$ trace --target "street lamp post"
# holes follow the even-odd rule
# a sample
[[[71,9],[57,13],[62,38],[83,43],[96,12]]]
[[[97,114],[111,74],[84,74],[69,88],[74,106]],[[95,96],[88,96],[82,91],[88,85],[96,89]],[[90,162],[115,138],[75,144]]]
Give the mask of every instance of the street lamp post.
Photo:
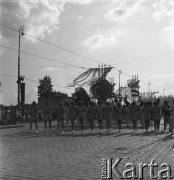
[[[20,103],[20,85],[21,81],[20,72],[20,39],[21,35],[24,35],[23,30],[24,32],[24,26],[20,26],[19,29],[18,33],[19,31],[19,40],[18,55],[18,78],[17,82],[18,86],[18,91],[17,98],[18,106]]]

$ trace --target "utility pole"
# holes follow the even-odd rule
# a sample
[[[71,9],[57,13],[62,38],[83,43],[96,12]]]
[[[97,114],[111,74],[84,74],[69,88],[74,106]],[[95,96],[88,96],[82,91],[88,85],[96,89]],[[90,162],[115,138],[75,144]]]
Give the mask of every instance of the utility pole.
[[[19,29],[18,33],[19,31],[19,40],[18,55],[18,78],[17,82],[18,86],[17,101],[18,106],[20,103],[20,90],[21,92],[20,87],[21,82],[20,69],[20,39],[21,35],[24,35],[23,30],[24,32],[24,26],[20,26]]]

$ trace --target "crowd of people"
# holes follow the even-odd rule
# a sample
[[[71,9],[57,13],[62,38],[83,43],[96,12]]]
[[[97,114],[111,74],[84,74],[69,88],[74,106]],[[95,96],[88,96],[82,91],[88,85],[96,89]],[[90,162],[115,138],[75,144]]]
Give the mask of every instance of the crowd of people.
[[[155,132],[159,132],[160,128],[161,117],[164,117],[164,122],[163,131],[166,131],[167,126],[169,126],[169,131],[173,136],[174,120],[174,99],[173,101],[173,105],[169,105],[166,100],[162,106],[159,99],[155,102],[145,102],[141,101],[141,103],[132,102],[131,104],[127,102],[123,103],[116,103],[102,102],[98,101],[98,103],[91,102],[90,101],[86,107],[81,101],[78,106],[73,102],[69,105],[68,103],[63,106],[61,102],[57,107],[51,107],[49,101],[44,107],[40,107],[34,102],[29,106],[21,107],[17,106],[8,108],[9,107],[1,107],[0,118],[2,122],[6,122],[10,124],[14,124],[18,123],[29,122],[30,124],[30,131],[32,132],[33,123],[35,124],[36,132],[38,132],[38,122],[40,121],[44,123],[44,130],[47,131],[47,125],[48,123],[50,134],[52,130],[52,121],[57,121],[57,129],[58,133],[64,133],[65,126],[70,126],[73,134],[75,132],[75,128],[76,124],[80,124],[82,134],[84,131],[84,124],[88,124],[92,134],[94,131],[94,126],[98,126],[101,134],[102,132],[102,128],[105,126],[107,130],[106,133],[110,133],[111,125],[112,127],[114,123],[120,134],[124,122],[127,128],[133,128],[133,133],[137,133],[138,125],[145,129],[145,132],[148,132],[149,127],[153,126]]]

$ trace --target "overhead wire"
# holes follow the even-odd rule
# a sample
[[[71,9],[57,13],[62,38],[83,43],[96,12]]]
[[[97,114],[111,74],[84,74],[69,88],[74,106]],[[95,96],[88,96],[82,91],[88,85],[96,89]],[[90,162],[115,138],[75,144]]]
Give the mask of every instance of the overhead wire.
[[[106,64],[98,60],[91,58],[88,57],[81,54],[65,48],[60,46],[44,40],[38,38],[34,36],[27,33],[23,33],[26,35],[30,37],[45,43],[58,48],[68,52],[79,56],[92,61],[102,64]],[[154,58],[157,57],[166,55],[170,54],[174,54],[174,53],[172,50],[171,52],[163,53],[155,55],[143,57],[135,59],[129,60],[122,62],[111,64],[109,66],[122,64],[127,63],[128,63],[141,60]],[[19,31],[15,29],[8,26],[4,25],[0,23],[0,26],[7,28],[14,31],[19,32]]]
[[[43,59],[50,61],[51,61],[62,64],[74,67],[84,69],[86,68],[78,66],[71,64],[66,63],[59,61],[58,61],[54,59],[47,58],[42,56],[31,53],[21,50],[20,51],[21,53],[29,55]],[[11,50],[19,52],[17,51],[19,50],[6,46],[0,44],[1,47]]]
[[[38,38],[32,35],[26,33],[24,34],[30,37],[45,43],[58,48],[68,52],[79,56],[86,59],[99,63],[104,64],[104,63],[95,59],[91,58],[88,57],[81,54],[65,48],[55,44],[49,42]],[[136,61],[144,60],[145,59],[149,59],[161,56],[170,54],[174,54],[174,52],[169,52],[165,53],[156,55],[148,56],[140,58],[135,59],[122,62],[118,63],[115,63],[108,66],[118,65],[121,64],[128,63]],[[66,63],[60,62],[57,61],[52,59],[43,57],[38,55],[33,54],[23,51],[21,51],[22,53],[34,56],[40,58],[46,59],[52,61],[53,61],[66,65],[73,66],[79,68],[86,69],[83,67],[81,67]],[[14,31],[19,32],[19,31],[15,29],[8,26],[4,25],[0,23],[0,26],[7,28]],[[7,47],[6,47],[2,45],[0,45],[2,47],[17,51],[19,51],[13,48]],[[128,74],[124,72],[122,72],[125,74],[132,77],[133,76]]]
[[[40,82],[38,80],[34,80],[26,77],[24,77],[24,79],[30,81],[38,83]],[[53,86],[58,87],[65,88],[66,89],[70,89],[71,88],[72,90],[72,87],[67,87],[54,84],[53,85]],[[15,78],[19,76],[12,75],[0,74],[0,76],[14,77],[15,77]]]
[[[143,61],[141,60],[149,59],[161,56],[169,55],[170,54],[174,54],[174,53],[172,50],[171,52],[163,53],[155,55],[143,57],[131,60],[129,60],[117,63],[111,64],[111,66],[122,64],[129,63],[137,61]]]
[[[55,47],[70,53],[77,55],[81,57],[89,60],[95,62],[99,63],[103,63],[103,62],[96,60],[92,58],[90,58],[81,54],[65,48],[63,47],[49,42],[38,38],[32,35],[25,33],[24,32],[25,35],[40,41]],[[0,23],[0,26],[13,30],[17,32],[19,31],[15,29],[7,26]]]

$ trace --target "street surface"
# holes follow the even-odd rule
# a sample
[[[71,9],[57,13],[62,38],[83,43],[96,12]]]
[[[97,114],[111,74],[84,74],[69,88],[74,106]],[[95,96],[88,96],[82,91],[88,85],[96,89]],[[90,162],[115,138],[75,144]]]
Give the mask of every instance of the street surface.
[[[105,157],[109,158],[123,158],[118,168],[121,173],[125,168],[125,164],[129,162],[135,164],[148,162],[148,165],[153,157],[155,163],[161,164],[165,162],[170,164],[172,168],[172,174],[174,177],[174,150],[172,150],[174,143],[174,137],[173,140],[168,130],[164,134],[164,132],[154,133],[151,127],[149,133],[144,133],[144,129],[139,129],[135,135],[132,134],[132,129],[123,128],[121,134],[117,134],[118,129],[112,129],[111,134],[106,134],[106,129],[103,129],[103,134],[99,135],[99,128],[94,129],[94,134],[91,134],[89,128],[86,129],[82,135],[78,129],[74,135],[71,134],[70,129],[66,129],[64,134],[56,134],[56,126],[53,127],[53,133],[49,135],[49,132],[45,133],[43,129],[43,123],[39,123],[39,132],[38,134],[34,132],[30,135],[29,128],[29,124],[25,124],[25,127],[12,128],[8,129],[0,129],[0,180],[8,180],[51,180],[101,180],[101,159]],[[148,169],[145,169],[145,179],[149,180]],[[113,179],[119,179],[117,178],[113,173]],[[161,131],[162,131],[163,125],[162,124]]]

